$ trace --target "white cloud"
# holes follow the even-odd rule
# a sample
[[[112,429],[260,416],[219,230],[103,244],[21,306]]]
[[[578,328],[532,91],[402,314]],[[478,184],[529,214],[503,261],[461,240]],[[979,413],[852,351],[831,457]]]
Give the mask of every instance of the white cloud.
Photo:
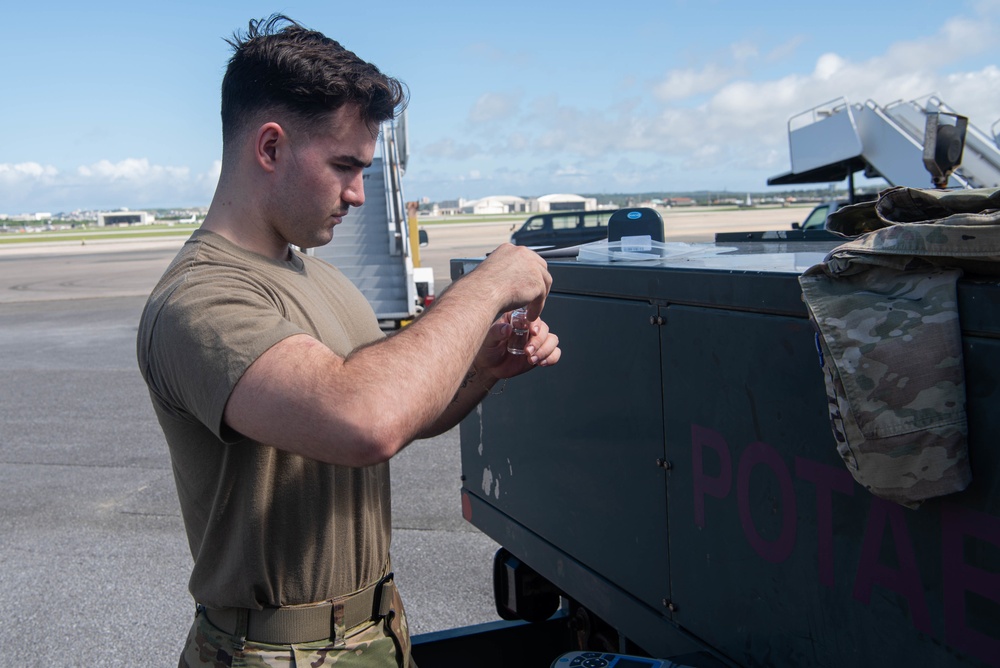
[[[475,143],[463,142],[458,142],[449,137],[447,137],[421,147],[418,154],[433,159],[458,160],[464,160],[478,156],[482,153],[482,149]]]
[[[989,53],[996,48],[996,25],[995,18],[985,15],[977,18],[955,17],[946,20],[937,34],[922,40],[902,41],[892,44],[887,50],[884,58],[875,58],[872,62],[885,61],[888,66],[902,69],[937,68],[944,64],[957,62],[970,55]]]
[[[0,164],[0,200],[8,211],[30,212],[38,210],[55,211],[128,207],[137,209],[171,206],[188,206],[201,205],[210,200],[218,179],[220,164],[217,160],[206,173],[192,174],[189,167],[164,166],[152,164],[145,158],[130,158],[115,162],[104,160],[65,171],[39,163]]]
[[[197,177],[203,184],[208,185],[213,192],[217,184],[221,174],[222,164],[222,160],[215,160],[212,164],[210,170],[206,173]]]
[[[653,86],[653,94],[660,100],[666,103],[683,100],[715,90],[732,78],[732,73],[715,64],[710,64],[697,70],[671,70],[663,81]]]
[[[623,67],[620,76],[606,76],[562,89],[550,85],[531,90],[481,90],[441,134],[414,133],[415,146],[404,185],[409,193],[445,197],[478,195],[466,186],[489,189],[479,195],[507,192],[526,195],[565,190],[568,183],[581,190],[654,189],[701,187],[763,188],[768,177],[788,168],[787,122],[792,116],[840,97],[859,104],[870,99],[882,104],[935,94],[986,132],[1000,119],[1000,63],[996,62],[1000,0],[980,0],[952,18],[941,18],[937,32],[919,39],[902,39],[888,31],[873,55],[861,59],[840,46],[806,60],[801,57],[805,37],[793,36],[783,43],[740,36],[725,48],[687,55],[687,65],[658,71],[655,80],[639,68]],[[209,202],[219,175],[219,162],[206,166],[163,165],[138,157],[118,161],[102,160],[82,165],[54,165],[38,162],[0,163],[0,210],[15,211],[194,205]],[[537,62],[538,53],[516,54],[473,44],[474,56],[514,67]],[[480,80],[464,78],[454,86],[489,85],[499,78],[485,76]],[[585,103],[570,96],[586,88]],[[516,84],[523,87],[531,79],[527,75]]]
[[[135,159],[129,158],[116,163],[112,163],[105,159],[91,165],[77,167],[77,173],[84,179],[92,179],[98,182],[111,182],[121,180],[139,181],[146,182],[151,180],[158,181],[186,180],[189,175],[189,167],[171,167],[151,165],[147,159]]]
[[[835,53],[823,54],[818,60],[813,75],[817,80],[826,81],[831,79],[841,70],[847,65],[846,61]]]
[[[610,105],[585,107],[567,104],[554,95],[520,96],[482,94],[469,116],[484,122],[473,127],[494,167],[484,170],[484,182],[500,172],[499,165],[513,164],[543,154],[553,161],[533,171],[532,178],[509,182],[532,190],[520,194],[537,194],[557,189],[559,180],[576,178],[581,186],[592,183],[595,190],[607,190],[617,185],[646,183],[645,188],[719,187],[717,174],[736,174],[745,182],[727,184],[737,189],[764,188],[767,178],[788,168],[787,124],[790,118],[841,97],[859,105],[870,99],[882,105],[936,95],[987,133],[1000,117],[1000,68],[997,64],[982,65],[982,58],[995,59],[1000,0],[989,0],[978,5],[980,14],[945,19],[937,32],[924,38],[891,42],[879,53],[866,59],[853,59],[844,52],[830,51],[803,65],[792,59],[800,37],[768,49],[744,40],[733,44],[728,54],[685,68],[672,69],[647,87],[650,94],[639,102],[623,103],[618,95]],[[772,72],[786,62],[785,71],[770,77],[753,76],[756,70]],[[514,180],[515,168],[503,175]],[[511,120],[506,126],[495,121]]]
[[[795,36],[785,42],[774,45],[763,57],[763,62],[768,63],[780,63],[794,57],[796,52],[806,41],[804,37],[799,36]]]
[[[941,80],[937,88],[943,100],[953,106],[961,102],[962,106],[958,111],[969,116],[980,129],[988,133],[994,123],[998,123],[994,129],[1000,132],[1000,66],[990,65],[978,71],[949,74]],[[991,94],[984,94],[988,90]]]
[[[25,185],[34,182],[39,182],[52,179],[58,175],[58,170],[54,167],[50,165],[43,165],[33,162],[10,164],[0,164],[0,183],[19,185]]]
[[[577,165],[566,165],[558,168],[553,172],[553,176],[557,178],[576,178],[574,179],[584,178],[590,176],[589,172]]]
[[[730,45],[729,50],[734,60],[738,62],[754,59],[758,56],[759,52],[757,44],[748,40],[734,42]]]
[[[516,93],[507,94],[499,93],[485,93],[479,97],[470,111],[469,121],[473,123],[489,123],[506,120],[516,113],[519,105],[520,95]]]
[[[482,42],[476,42],[467,48],[468,56],[492,63],[498,63],[506,65],[511,65],[519,67],[526,67],[530,65],[533,60],[532,56],[527,53],[508,50],[498,46],[494,43]]]

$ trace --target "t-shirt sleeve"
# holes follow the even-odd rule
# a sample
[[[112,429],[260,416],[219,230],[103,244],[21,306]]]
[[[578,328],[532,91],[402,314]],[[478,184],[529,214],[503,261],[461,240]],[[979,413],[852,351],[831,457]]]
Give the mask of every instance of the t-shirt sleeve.
[[[265,287],[246,280],[236,272],[232,275],[212,275],[209,285],[191,277],[180,283],[162,303],[148,330],[147,381],[155,400],[177,417],[197,419],[223,441],[239,440],[239,436],[224,426],[223,413],[231,392],[248,367],[273,345],[304,330],[284,317],[280,298]]]

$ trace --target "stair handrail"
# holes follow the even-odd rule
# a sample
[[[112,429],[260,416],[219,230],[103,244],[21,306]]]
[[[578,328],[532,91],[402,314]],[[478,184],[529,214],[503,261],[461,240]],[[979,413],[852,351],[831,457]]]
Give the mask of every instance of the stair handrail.
[[[894,117],[887,112],[887,107],[896,106],[902,103],[901,101],[895,101],[884,107],[879,105],[873,99],[867,99],[865,104],[878,118],[896,131],[922,153],[923,151],[923,132],[915,136],[911,130],[905,127]],[[956,172],[953,172],[950,177],[954,179],[964,188],[970,187],[965,178]],[[928,177],[930,180],[930,174],[928,171]],[[922,113],[926,113],[925,111],[921,109]],[[886,178],[884,174],[881,175]]]
[[[802,128],[834,115],[850,107],[850,104],[846,97],[842,96],[828,101],[814,107],[808,110],[801,112],[790,117],[787,123],[789,136],[793,130]],[[796,125],[795,120],[808,115],[811,119],[807,122]]]
[[[881,119],[906,138],[916,147],[923,151],[923,138],[922,134],[915,134],[905,127],[900,124],[894,117],[887,113],[886,107],[897,104],[897,101],[883,107],[870,98],[864,104]]]
[[[395,124],[390,120],[382,123],[382,148],[384,181],[386,185],[385,193],[389,232],[390,252],[394,255],[410,256],[409,240],[405,224],[406,218],[403,206],[402,188],[399,170],[399,157],[396,145]]]

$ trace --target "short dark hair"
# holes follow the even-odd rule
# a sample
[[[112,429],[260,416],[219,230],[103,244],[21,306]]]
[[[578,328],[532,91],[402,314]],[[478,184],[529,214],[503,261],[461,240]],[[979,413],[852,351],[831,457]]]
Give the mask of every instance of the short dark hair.
[[[234,49],[223,80],[221,109],[224,145],[261,111],[280,108],[308,124],[319,121],[346,104],[358,104],[363,120],[375,129],[382,122],[392,118],[406,106],[407,92],[401,81],[385,75],[375,66],[363,60],[336,41],[316,31],[307,29],[284,15],[276,14],[266,19],[251,20],[245,33],[236,32],[228,42]]]

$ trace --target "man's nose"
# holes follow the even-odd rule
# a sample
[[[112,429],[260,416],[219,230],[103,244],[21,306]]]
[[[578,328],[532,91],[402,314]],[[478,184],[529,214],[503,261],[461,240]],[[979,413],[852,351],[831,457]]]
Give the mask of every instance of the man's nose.
[[[363,176],[363,172],[359,170],[356,175],[347,185],[343,193],[342,199],[350,206],[359,207],[363,205],[365,200]]]

